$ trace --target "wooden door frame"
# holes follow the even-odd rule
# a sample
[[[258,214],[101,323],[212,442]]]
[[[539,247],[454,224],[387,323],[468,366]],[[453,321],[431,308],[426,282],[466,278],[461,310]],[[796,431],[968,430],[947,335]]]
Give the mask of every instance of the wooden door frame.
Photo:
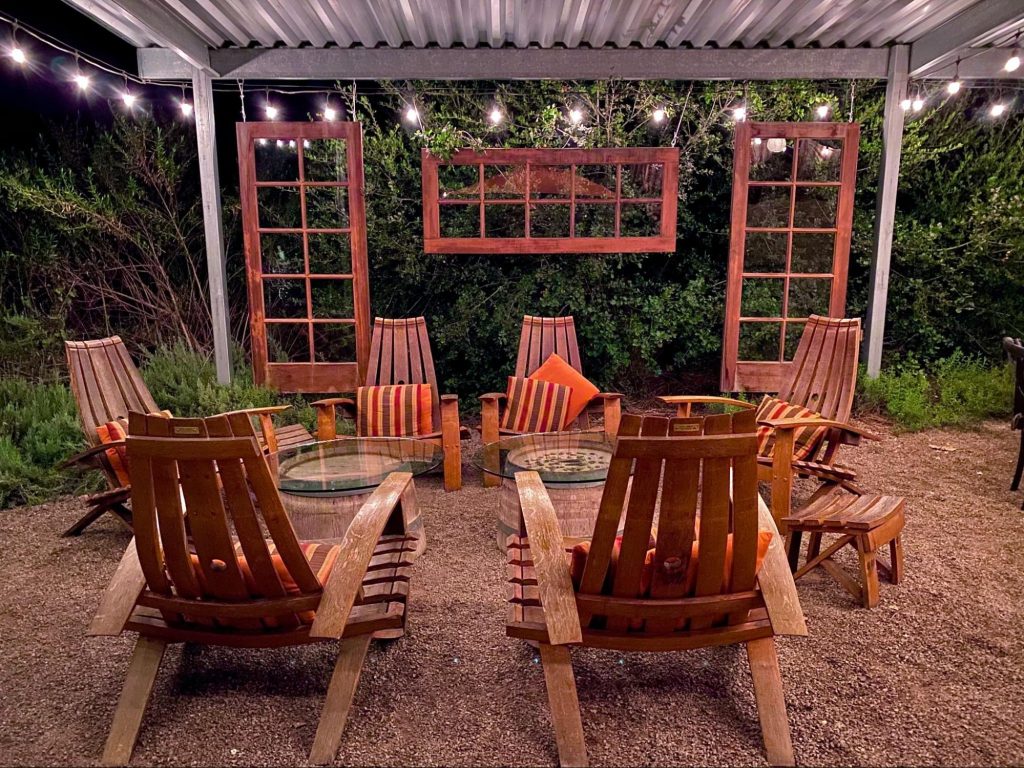
[[[746,239],[751,142],[756,138],[765,140],[769,138],[843,140],[835,227],[827,229],[835,231],[829,311],[831,317],[844,317],[845,311],[859,138],[859,124],[827,122],[790,123],[778,122],[763,123],[741,122],[735,125],[734,161],[729,253],[722,363],[720,386],[723,391],[742,391],[777,392],[790,362],[758,361],[738,361],[738,352]],[[784,293],[783,317],[786,317],[792,245],[790,236],[787,247]],[[802,184],[796,179],[795,170],[788,181],[778,181],[777,186],[793,186],[792,200],[795,200],[795,190]],[[789,232],[802,230],[792,227],[792,203],[787,227],[778,229]],[[782,326],[780,355],[785,356],[785,325]],[[799,147],[794,143],[794,170],[798,161]]]
[[[243,236],[246,259],[252,358],[254,379],[257,384],[273,386],[282,391],[326,393],[355,391],[365,378],[370,342],[370,316],[361,124],[356,122],[267,122],[236,122]],[[337,139],[346,140],[349,220],[347,229],[350,250],[356,354],[355,362],[316,362],[313,352],[313,324],[309,278],[310,274],[308,240],[304,238],[303,254],[310,355],[309,363],[272,363],[268,360],[260,234],[256,191],[259,185],[269,185],[265,181],[257,183],[254,144],[257,139],[278,140],[295,140],[299,161],[299,184],[304,184],[302,140]],[[308,232],[304,204],[301,232]]]

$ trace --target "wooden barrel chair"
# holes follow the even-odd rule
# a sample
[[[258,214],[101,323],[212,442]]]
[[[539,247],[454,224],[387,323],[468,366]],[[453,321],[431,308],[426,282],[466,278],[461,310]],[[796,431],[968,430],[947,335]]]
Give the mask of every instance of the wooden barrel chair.
[[[539,644],[560,764],[587,765],[587,754],[569,648],[573,646],[645,652],[678,651],[727,644],[743,644],[747,650],[760,724],[770,763],[792,766],[794,758],[774,639],[776,635],[807,635],[806,627],[793,580],[773,518],[758,496],[755,423],[752,411],[698,418],[623,417],[592,537],[582,568],[578,569],[577,546],[568,559],[558,521],[544,485],[536,471],[516,474],[522,513],[520,536],[509,536],[509,611],[506,634]],[[621,538],[616,538],[623,509],[626,517]]]
[[[403,521],[416,505],[411,473],[393,473],[361,507],[340,543],[300,543],[284,510],[267,459],[246,414],[198,419],[172,419],[131,413],[127,442],[135,531],[89,629],[89,635],[118,635],[126,630],[139,634],[103,755],[105,765],[128,763],[167,643],[269,648],[340,640],[339,653],[309,759],[317,764],[333,761],[371,636],[400,636],[405,624],[409,573],[416,537],[408,534]]]

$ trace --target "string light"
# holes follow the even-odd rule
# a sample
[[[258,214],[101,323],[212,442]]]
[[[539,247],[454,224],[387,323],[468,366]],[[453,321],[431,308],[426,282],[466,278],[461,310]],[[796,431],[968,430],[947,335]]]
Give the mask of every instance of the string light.
[[[131,109],[133,108],[137,100],[134,94],[126,90],[121,97],[122,101],[126,108]]]
[[[655,123],[660,123],[664,121],[667,115],[665,109],[661,107],[657,107],[652,113],[651,119]]]
[[[572,124],[577,125],[581,123],[583,119],[583,112],[578,108],[572,108],[568,114],[569,119]]]
[[[1007,106],[1003,103],[994,103],[990,108],[990,115],[996,118],[1000,117],[1007,111]]]
[[[25,65],[28,59],[26,54],[22,48],[16,44],[10,49],[9,54],[10,58],[16,63],[20,65]]]
[[[1004,70],[1008,72],[1013,72],[1020,68],[1021,64],[1020,50],[1018,44],[1020,35],[1020,31],[1019,29],[1014,38],[1014,46],[1010,56],[1004,65]]]
[[[752,144],[755,146],[759,146],[762,144],[762,140],[760,137],[756,137],[752,139]]]
[[[901,109],[905,112],[910,110],[912,106],[912,100],[908,97],[901,100],[900,105]]]
[[[958,56],[956,62],[953,80],[947,84],[947,92],[951,95],[956,95],[961,90],[962,86],[959,76],[959,67],[961,59]]]
[[[913,100],[911,107],[914,112],[919,112],[924,108],[925,102],[919,93]]]
[[[828,117],[831,110],[830,105],[826,104],[822,104],[816,107],[815,112],[819,119],[824,119]]]
[[[279,113],[278,108],[268,103],[265,106],[265,114],[266,118],[270,120],[274,120],[278,117]]]
[[[488,114],[488,119],[492,125],[496,126],[502,123],[504,116],[502,111],[498,106],[494,106]]]
[[[745,120],[747,116],[747,109],[743,104],[734,108],[732,112],[732,118],[737,122],[741,122]]]
[[[328,104],[324,106],[323,112],[323,116],[326,121],[332,121],[336,120],[337,116],[337,110],[336,110]]]

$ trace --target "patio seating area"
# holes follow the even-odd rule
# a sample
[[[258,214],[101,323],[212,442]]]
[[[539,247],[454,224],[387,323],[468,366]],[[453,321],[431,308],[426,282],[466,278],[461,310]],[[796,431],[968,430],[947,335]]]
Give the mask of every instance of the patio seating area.
[[[895,437],[876,424],[861,425],[882,432],[883,440],[849,451],[848,462],[879,491],[907,497],[906,577],[898,587],[882,581],[880,607],[870,612],[819,569],[797,582],[810,635],[777,642],[797,761],[806,764],[950,763],[1013,764],[1024,760],[1020,737],[1024,609],[1017,597],[1024,587],[1018,542],[1024,531],[1017,494],[1007,491],[1006,467],[1013,467],[1018,440],[1002,421],[973,432],[929,431]],[[495,492],[481,487],[479,471],[465,462],[463,491],[445,494],[439,474],[415,481],[430,547],[416,563],[407,636],[399,641],[372,644],[336,761],[343,764],[550,765],[557,757],[540,668],[529,646],[505,636],[505,557],[494,548]],[[132,638],[86,639],[85,630],[129,537],[117,520],[108,514],[77,539],[58,535],[85,511],[79,500],[67,499],[47,506],[10,510],[0,517],[0,598],[5,606],[2,668],[4,762],[13,765],[92,764],[100,755],[131,651]],[[305,761],[316,727],[336,651],[316,644],[296,649],[256,650],[179,646],[168,650],[135,752],[138,764],[293,764]],[[735,645],[676,654],[621,654],[613,651],[575,650],[574,661],[588,751],[593,764],[765,763],[744,654]],[[836,558],[855,569],[856,554],[849,547]],[[797,504],[811,488],[798,480]]]

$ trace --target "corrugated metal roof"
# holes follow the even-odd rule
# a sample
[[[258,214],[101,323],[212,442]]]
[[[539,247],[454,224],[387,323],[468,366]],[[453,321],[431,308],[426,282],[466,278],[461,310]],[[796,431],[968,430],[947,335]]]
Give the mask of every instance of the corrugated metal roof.
[[[147,0],[158,20],[165,13],[176,18],[212,48],[228,46],[377,46],[556,47],[700,47],[713,46],[877,47],[895,43],[910,43],[959,14],[981,4],[983,0]],[[116,0],[67,0],[139,48],[162,44],[148,25],[123,13]]]

